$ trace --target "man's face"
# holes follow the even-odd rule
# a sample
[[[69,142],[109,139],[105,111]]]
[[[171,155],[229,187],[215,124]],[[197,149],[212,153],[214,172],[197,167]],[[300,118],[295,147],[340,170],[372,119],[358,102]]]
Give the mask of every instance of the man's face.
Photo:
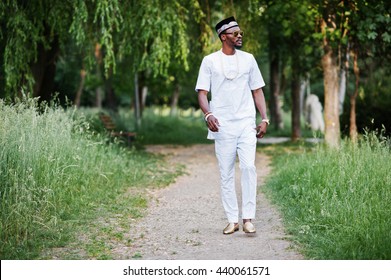
[[[236,48],[240,49],[242,46],[242,39],[243,33],[238,26],[231,28],[224,32],[223,34],[224,34],[226,39],[226,43],[235,47]]]

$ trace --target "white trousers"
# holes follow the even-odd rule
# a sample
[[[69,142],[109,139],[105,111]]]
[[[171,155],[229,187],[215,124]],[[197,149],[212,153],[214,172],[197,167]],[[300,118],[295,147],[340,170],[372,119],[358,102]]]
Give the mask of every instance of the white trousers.
[[[242,208],[242,219],[254,219],[256,210],[257,178],[255,163],[256,145],[257,142],[254,129],[252,126],[244,129],[240,136],[235,138],[223,139],[215,139],[215,150],[220,169],[221,191],[222,203],[229,223],[238,223],[239,219],[239,211],[235,185],[235,168],[236,156],[238,155],[241,174]]]

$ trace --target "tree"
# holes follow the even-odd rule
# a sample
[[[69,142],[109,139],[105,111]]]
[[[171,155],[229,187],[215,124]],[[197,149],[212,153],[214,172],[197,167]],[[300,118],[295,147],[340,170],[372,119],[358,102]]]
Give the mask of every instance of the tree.
[[[333,46],[333,42],[334,38],[331,36],[337,33],[337,24],[336,19],[338,15],[334,5],[336,3],[326,2],[321,15],[320,22],[320,26],[323,39],[323,44],[322,44],[324,52],[322,58],[322,65],[324,76],[324,93],[325,97],[324,104],[325,128],[325,142],[331,147],[338,147],[340,140],[339,104],[338,91],[339,93],[339,71],[337,47]]]
[[[189,43],[187,29],[190,20],[189,15],[189,9],[193,10],[193,15],[197,20],[201,11],[197,1],[166,1],[153,0],[149,1],[138,1],[125,3],[124,12],[124,21],[123,28],[120,32],[121,36],[119,54],[124,57],[129,56],[131,63],[129,73],[134,76],[135,82],[137,86],[135,93],[135,110],[137,122],[140,124],[142,109],[143,92],[145,94],[149,79],[154,79],[160,76],[164,77],[175,76],[177,73],[168,73],[169,69],[180,69],[181,72],[189,70],[188,58],[189,54]]]
[[[301,137],[301,104],[301,87],[302,81],[307,79],[308,74],[314,63],[314,58],[316,58],[317,54],[313,37],[313,31],[315,26],[313,21],[308,21],[308,18],[313,18],[314,14],[313,8],[308,5],[307,1],[290,1],[291,20],[290,33],[287,34],[288,36],[287,40],[289,53],[291,58],[291,73],[292,71],[291,84],[292,112],[292,139],[296,140]]]
[[[148,69],[154,77],[159,74],[165,75],[170,64],[175,60],[182,64],[184,69],[188,69],[187,57],[188,53],[188,35],[186,31],[186,23],[189,19],[187,9],[180,1],[126,1],[110,0],[90,1],[86,0],[70,1],[52,1],[48,0],[34,1],[10,0],[0,4],[1,24],[1,33],[5,41],[3,56],[4,62],[4,72],[7,96],[13,96],[22,89],[47,100],[51,98],[52,86],[58,56],[67,51],[65,46],[71,42],[83,50],[84,57],[79,58],[83,60],[87,72],[93,70],[100,71],[96,66],[97,62],[94,58],[94,48],[99,45],[101,53],[98,58],[106,78],[116,74],[116,63],[130,55],[129,75],[133,77],[134,73],[142,72]],[[194,0],[185,1],[187,7],[197,7],[198,2]]]
[[[312,37],[314,30],[314,21],[308,21],[308,19],[313,17],[314,11],[306,1],[294,1],[285,2],[279,1],[267,1],[265,4],[266,10],[265,17],[268,28],[270,68],[270,78],[271,92],[270,105],[272,120],[275,122],[276,128],[281,128],[282,124],[279,102],[280,88],[283,80],[280,71],[280,67],[285,65],[289,67],[291,81],[290,86],[292,110],[292,132],[291,137],[294,141],[301,137],[301,96],[300,92],[301,81],[307,77],[307,73],[314,63],[315,52],[314,43]]]
[[[378,1],[356,0],[357,1],[322,1],[318,6],[320,16],[319,21],[323,42],[323,47],[324,53],[322,59],[322,65],[324,73],[325,97],[325,140],[328,145],[332,147],[338,147],[340,138],[339,106],[338,106],[340,78],[340,72],[344,62],[341,57],[353,57],[353,69],[355,80],[355,89],[350,95],[350,137],[355,142],[357,138],[356,112],[356,99],[358,95],[360,78],[359,59],[363,60],[368,57],[379,55],[385,57],[390,56],[389,52],[391,44],[390,10],[390,6],[389,2],[383,1]],[[346,55],[346,51],[350,52],[349,56]]]
[[[110,1],[106,0],[98,1],[52,1],[48,0],[32,1],[10,0],[0,5],[2,33],[6,42],[3,55],[4,61],[5,89],[7,95],[12,97],[24,91],[31,92],[33,96],[40,96],[42,100],[50,100],[53,90],[53,83],[57,60],[67,41],[71,38],[80,46],[87,48],[91,47],[92,37],[105,48],[104,62],[107,71],[115,62],[115,57],[113,51],[112,33],[118,28],[120,18],[118,1]],[[90,55],[94,55],[91,50]]]
[[[286,64],[282,62],[285,61],[287,57],[287,51],[284,47],[284,31],[283,22],[285,19],[285,12],[280,13],[282,7],[281,3],[270,1],[267,7],[266,14],[268,30],[268,37],[270,72],[270,95],[269,104],[271,121],[277,131],[283,128],[282,112],[280,103],[282,76],[282,70]]]
[[[359,93],[360,83],[360,69],[359,60],[364,61],[369,58],[376,61],[377,66],[384,65],[384,61],[388,62],[391,57],[390,53],[391,49],[391,16],[390,18],[391,6],[389,1],[370,1],[362,0],[350,5],[352,13],[346,13],[350,20],[347,26],[348,31],[349,45],[351,45],[351,56],[353,59],[353,70],[355,81],[354,91],[350,95],[350,119],[349,134],[352,141],[356,142],[358,133],[356,115],[356,101]]]

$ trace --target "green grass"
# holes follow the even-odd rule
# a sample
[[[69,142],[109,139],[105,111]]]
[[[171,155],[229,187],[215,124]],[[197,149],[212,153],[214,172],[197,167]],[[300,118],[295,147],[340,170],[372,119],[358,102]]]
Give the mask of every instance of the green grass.
[[[192,109],[184,110],[178,110],[178,114],[171,116],[169,107],[152,107],[145,108],[143,114],[140,126],[137,128],[133,111],[126,108],[121,108],[116,112],[105,112],[111,116],[117,127],[117,130],[137,132],[137,136],[133,146],[142,149],[144,145],[163,144],[168,144],[187,145],[203,143],[211,143],[211,141],[206,139],[207,132],[207,128],[203,119],[203,115],[201,111]],[[104,134],[105,130],[101,122],[98,117],[100,110],[92,108],[85,108],[80,110],[86,117],[91,127],[91,129],[98,133]]]
[[[390,140],[376,137],[372,134],[368,134],[356,146],[345,140],[339,150],[331,150],[321,146],[311,149],[299,147],[280,148],[268,151],[274,155],[273,174],[266,183],[267,192],[281,209],[288,232],[299,245],[307,259],[391,259],[391,181]]]
[[[207,133],[207,128],[203,119],[203,115],[200,110],[194,112],[190,109],[186,111],[180,110],[178,114],[172,117],[169,112],[169,108],[164,107],[162,108],[153,107],[145,110],[143,114],[142,124],[138,132],[138,138],[141,143],[146,145],[151,144],[169,144],[188,145],[200,143],[211,143],[211,141],[206,139]]]
[[[91,132],[89,125],[81,115],[71,110],[67,111],[55,106],[50,107],[46,106],[38,107],[35,100],[27,100],[14,105],[7,105],[4,101],[0,100],[0,253],[0,259],[20,259],[53,258],[49,252],[51,247],[66,247],[72,244],[79,249],[56,256],[60,258],[92,258],[105,259],[111,257],[104,245],[100,250],[98,244],[108,244],[112,238],[120,238],[129,228],[129,221],[139,218],[147,206],[146,188],[165,186],[174,180],[183,170],[180,166],[168,167],[163,159],[132,148],[127,148],[107,140],[104,136]],[[86,236],[80,240],[81,233]]]

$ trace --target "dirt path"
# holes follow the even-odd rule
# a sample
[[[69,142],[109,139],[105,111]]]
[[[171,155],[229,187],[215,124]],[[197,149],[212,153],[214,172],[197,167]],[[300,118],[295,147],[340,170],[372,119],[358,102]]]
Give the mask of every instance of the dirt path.
[[[126,253],[119,250],[115,253],[119,259],[122,255],[133,256],[138,256],[144,259],[179,259],[183,260],[190,259],[198,260],[207,259],[213,260],[236,259],[266,259],[271,260],[302,259],[301,255],[294,251],[284,232],[279,215],[266,199],[262,192],[258,191],[257,219],[253,221],[258,231],[255,235],[249,236],[240,231],[230,235],[223,235],[222,230],[227,223],[221,203],[219,185],[219,174],[213,145],[196,145],[191,147],[171,146],[151,146],[147,148],[150,152],[168,155],[168,160],[174,163],[181,163],[186,165],[187,174],[178,178],[175,183],[168,187],[152,194],[154,198],[146,216],[138,221],[137,225],[131,229],[129,238],[134,241],[132,248],[126,248]],[[264,154],[257,154],[258,185],[262,185],[264,178],[270,170],[268,166],[269,160]],[[239,178],[239,173],[237,173],[237,186]],[[238,188],[238,196],[241,190]]]

